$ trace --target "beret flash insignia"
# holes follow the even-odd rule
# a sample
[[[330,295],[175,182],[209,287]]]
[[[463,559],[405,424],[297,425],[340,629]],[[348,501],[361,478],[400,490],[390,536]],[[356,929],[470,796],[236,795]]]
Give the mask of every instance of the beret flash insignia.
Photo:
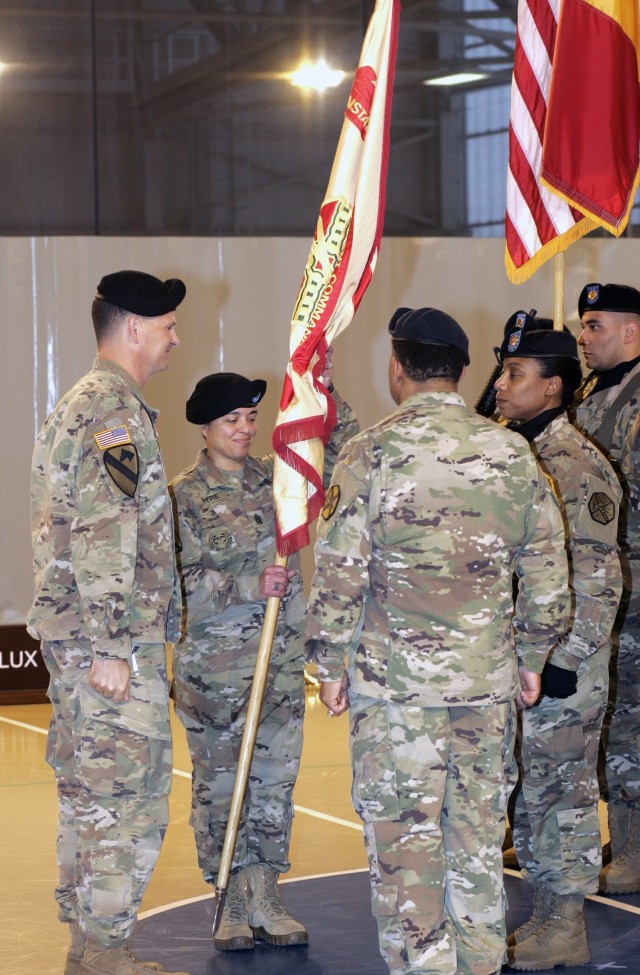
[[[334,514],[340,499],[340,490],[339,486],[334,484],[329,489],[326,495],[324,505],[322,509],[322,516],[325,521],[328,521]]]
[[[519,346],[522,334],[521,330],[511,333],[508,340],[508,347],[509,351],[515,351]]]
[[[521,329],[525,326],[527,316],[525,312],[519,312],[517,315],[515,324],[517,329]]]
[[[595,285],[588,286],[586,298],[588,304],[593,304],[598,300],[600,288],[598,284],[593,284]]]
[[[589,499],[588,504],[589,511],[593,520],[600,524],[605,525],[609,524],[615,518],[616,509],[614,501],[604,492],[594,492]]]

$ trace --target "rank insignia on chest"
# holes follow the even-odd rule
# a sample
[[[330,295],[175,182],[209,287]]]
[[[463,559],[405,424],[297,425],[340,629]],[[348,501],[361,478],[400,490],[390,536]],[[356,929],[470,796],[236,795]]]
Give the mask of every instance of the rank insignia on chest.
[[[338,485],[332,485],[327,492],[322,510],[322,516],[325,521],[329,520],[335,512],[340,499],[340,489]]]
[[[137,448],[129,442],[125,445],[106,449],[104,453],[104,461],[107,472],[118,488],[127,496],[133,498],[137,488],[139,477],[139,468]]]

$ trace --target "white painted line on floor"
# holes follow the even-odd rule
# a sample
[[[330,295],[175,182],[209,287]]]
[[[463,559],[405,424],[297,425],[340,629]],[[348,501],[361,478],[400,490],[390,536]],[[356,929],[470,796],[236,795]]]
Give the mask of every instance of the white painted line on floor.
[[[302,806],[294,805],[295,812],[299,812],[306,815],[328,822],[362,832],[362,824],[349,821],[326,814]]]
[[[0,722],[2,722],[17,727],[32,731],[40,734],[47,735],[48,733],[48,729],[43,729],[37,726],[33,726],[13,719],[9,719],[3,716],[0,716]]]

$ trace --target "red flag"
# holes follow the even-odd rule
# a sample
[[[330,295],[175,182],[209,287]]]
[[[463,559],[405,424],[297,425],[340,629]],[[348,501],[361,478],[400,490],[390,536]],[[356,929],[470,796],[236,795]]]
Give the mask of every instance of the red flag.
[[[279,555],[286,556],[309,544],[309,526],[319,513],[324,500],[323,486],[324,446],[335,423],[335,406],[320,380],[326,351],[332,340],[348,326],[366,290],[374,270],[382,234],[385,200],[391,103],[398,30],[399,0],[378,0],[368,27],[348,102],[326,194],[320,212],[311,249],[292,316],[290,339],[290,353],[273,441],[275,457],[273,490]]]
[[[640,96],[638,61],[639,16],[637,0],[519,0],[509,136],[505,261],[509,278],[516,284],[526,280],[545,261],[600,225],[619,236],[627,224],[639,178]]]

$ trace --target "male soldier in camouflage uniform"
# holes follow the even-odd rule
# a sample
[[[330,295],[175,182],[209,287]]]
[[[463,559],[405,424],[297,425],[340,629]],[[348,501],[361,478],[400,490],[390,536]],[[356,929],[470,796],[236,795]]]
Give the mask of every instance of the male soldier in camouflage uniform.
[[[339,458],[318,529],[315,573],[309,605],[306,637],[321,679],[321,698],[335,714],[350,706],[354,805],[363,822],[381,951],[393,975],[487,975],[500,971],[506,947],[501,843],[503,838],[514,733],[513,701],[523,707],[536,701],[547,652],[568,619],[567,565],[560,512],[523,438],[469,411],[456,388],[469,358],[467,337],[458,324],[442,311],[399,309],[391,320],[392,350],[388,382],[398,410],[348,443]],[[512,578],[515,571],[520,587],[514,616]]]
[[[276,553],[272,485],[273,457],[255,458],[248,454],[256,433],[257,407],[267,387],[263,380],[250,381],[235,373],[218,373],[200,379],[187,404],[187,420],[200,425],[206,444],[193,465],[171,482],[179,530],[178,559],[185,598],[185,638],[175,649],[174,670],[177,713],[186,729],[193,765],[192,824],[204,879],[214,885],[218,874],[267,597],[281,597],[282,604],[273,646],[243,815],[240,820],[232,870],[222,918],[213,941],[219,950],[252,949],[256,937],[280,947],[307,943],[305,927],[288,915],[278,897],[278,876],[289,869],[289,849],[293,812],[292,794],[301,757],[304,704],[304,656],[302,638],[305,603],[298,555],[291,557],[288,568],[273,564]],[[359,429],[348,406],[334,393],[338,407],[338,424],[326,449],[329,474],[339,447]],[[330,367],[323,380],[332,392]]]
[[[611,861],[603,868],[600,878],[600,891],[615,894],[640,891],[640,291],[628,286],[615,284],[589,284],[582,290],[579,301],[582,332],[579,338],[587,365],[592,370],[577,396],[576,425],[606,454],[620,478],[624,494],[619,530],[624,591],[614,631],[614,649],[610,674],[609,710],[604,723],[606,794],[611,842]]]
[[[47,758],[56,773],[59,804],[58,858],[60,878],[56,893],[61,921],[70,924],[72,940],[64,975],[151,975],[163,966],[137,960],[126,945],[166,830],[171,772],[171,749],[164,641],[178,638],[170,608],[177,591],[171,505],[154,425],[157,414],[142,399],[141,388],[152,375],[166,368],[171,350],[178,345],[175,310],[185,295],[185,285],[178,279],[163,281],[138,271],[120,271],[102,278],[91,310],[99,354],[91,369],[58,403],[40,431],[33,458],[31,508],[36,597],[27,619],[30,634],[42,641],[42,653],[50,674],[49,694],[53,707]]]
[[[554,484],[563,507],[572,594],[571,629],[553,648],[542,674],[542,696],[534,706],[522,712],[519,757],[521,781],[511,819],[518,860],[534,890],[532,918],[509,936],[508,964],[513,968],[525,970],[584,964],[590,957],[583,913],[584,895],[597,891],[602,858],[598,812],[599,791],[597,765],[601,726],[607,702],[610,636],[623,587],[617,548],[617,527],[621,490],[614,471],[601,453],[569,423],[566,412],[582,379],[576,340],[569,332],[542,328],[539,321],[522,311],[510,318],[500,353],[503,370],[495,384],[497,410],[531,445],[534,455]]]

